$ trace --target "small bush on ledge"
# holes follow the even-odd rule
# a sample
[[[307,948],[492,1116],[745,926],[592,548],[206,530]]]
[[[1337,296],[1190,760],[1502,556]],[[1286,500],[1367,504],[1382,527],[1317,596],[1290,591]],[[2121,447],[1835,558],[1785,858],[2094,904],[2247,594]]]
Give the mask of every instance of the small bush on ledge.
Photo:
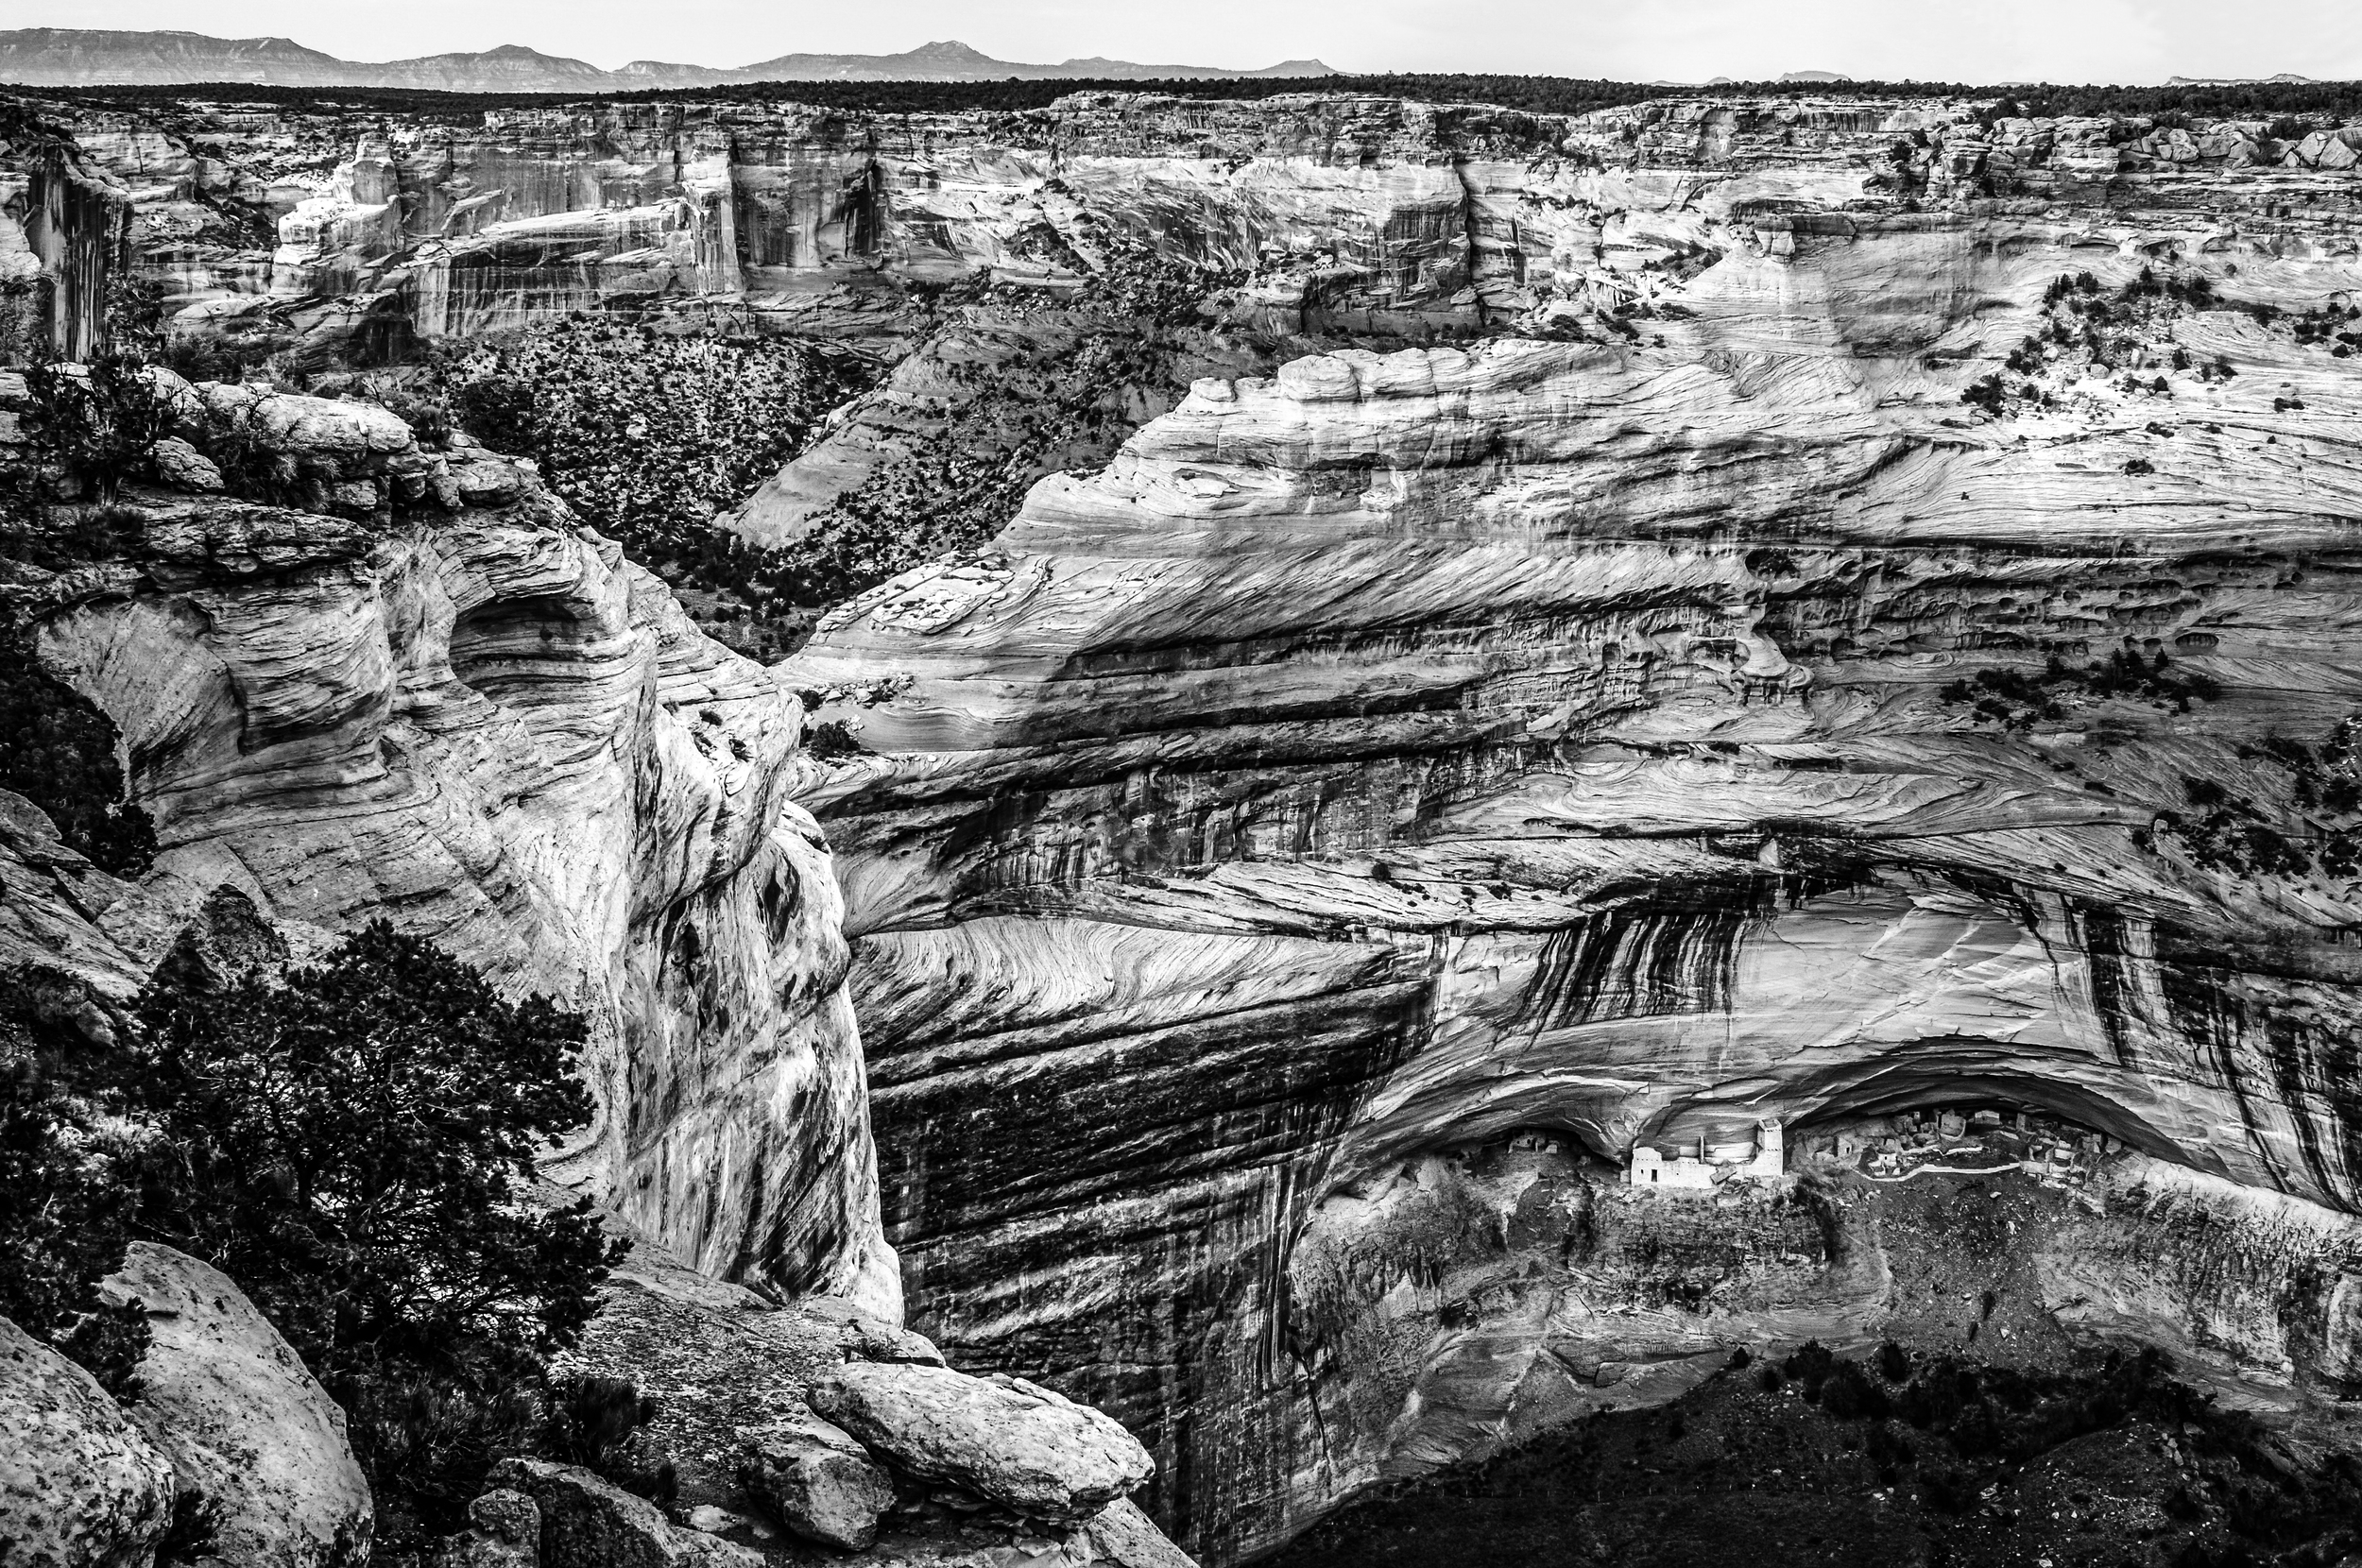
[[[2148,659],[2129,649],[2117,649],[2105,660],[2073,667],[2053,654],[2039,675],[2006,668],[1989,669],[1954,680],[1941,689],[1938,695],[1944,704],[1969,706],[1978,722],[1990,722],[2011,730],[2029,729],[2038,723],[2062,721],[2067,716],[2062,697],[2144,700],[2171,707],[2174,711],[2188,713],[2191,703],[2215,701],[2222,695],[2219,683],[2200,672],[2173,673],[2171,660],[2162,651]]]

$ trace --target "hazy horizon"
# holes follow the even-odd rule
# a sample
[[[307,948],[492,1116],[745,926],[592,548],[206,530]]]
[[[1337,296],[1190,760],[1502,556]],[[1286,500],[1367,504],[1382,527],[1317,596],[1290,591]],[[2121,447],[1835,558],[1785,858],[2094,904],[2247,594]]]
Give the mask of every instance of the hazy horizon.
[[[731,68],[790,53],[899,54],[933,41],[957,40],[1001,60],[1053,63],[1077,56],[1248,70],[1311,57],[1345,72],[1457,71],[1701,81],[1719,76],[1758,80],[1792,71],[1825,70],[1871,79],[2156,83],[2171,76],[2362,77],[2362,9],[2346,0],[2302,0],[2274,9],[2270,27],[2224,28],[2219,9],[2192,0],[1990,1],[1963,29],[1957,13],[1886,0],[1792,0],[1777,5],[1725,0],[1636,6],[1544,4],[1542,0],[1478,0],[1446,9],[1396,0],[1206,0],[1170,12],[1050,0],[978,4],[941,0],[876,0],[858,8],[761,8],[740,0],[681,0],[664,12],[668,26],[652,30],[644,9],[598,0],[514,0],[499,5],[418,0],[399,10],[321,7],[294,0],[35,0],[9,26],[192,32],[229,38],[278,36],[344,59],[367,62],[516,44],[612,69],[635,59]]]

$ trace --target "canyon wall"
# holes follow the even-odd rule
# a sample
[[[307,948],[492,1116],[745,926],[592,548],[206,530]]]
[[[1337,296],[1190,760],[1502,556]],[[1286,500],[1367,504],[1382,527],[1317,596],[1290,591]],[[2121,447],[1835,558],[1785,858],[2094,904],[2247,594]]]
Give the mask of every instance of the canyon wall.
[[[2344,171],[2160,159],[2131,180],[2049,127],[2047,190],[2000,198],[1946,179],[1958,158],[1878,128],[1884,162],[1812,145],[1708,164],[1646,154],[1494,193],[1468,253],[1479,297],[1548,245],[1604,280],[1554,336],[1297,360],[1270,380],[1208,380],[1095,475],[1047,479],[993,547],[916,571],[837,609],[783,673],[860,742],[805,791],[839,854],[892,1236],[917,1321],[964,1364],[1045,1367],[1152,1440],[1160,1519],[1209,1560],[1230,1560],[1282,1539],[1346,1490],[1497,1441],[1532,1418],[1514,1398],[1545,1330],[1496,1339],[1480,1376],[1440,1337],[1415,1345],[1489,1413],[1440,1441],[1420,1417],[1435,1388],[1357,1358],[1306,1259],[1349,1255],[1370,1304],[1432,1285],[1431,1262],[1383,1226],[1376,1194],[1439,1153],[1533,1130],[1614,1160],[1633,1146],[1744,1141],[1763,1117],[1806,1131],[1921,1104],[1986,1100],[2040,1107],[2237,1191],[2283,1194],[2342,1236],[2362,1199],[2351,744],[2357,469],[2355,181]],[[2355,1368],[2327,1323],[2361,1286],[2346,1239],[2297,1339],[2307,1388],[2350,1397]],[[1770,1300],[1686,1333],[1701,1347],[1783,1333]],[[2160,1318],[2199,1310],[2169,1283],[2148,1292]]]
[[[190,331],[273,312],[310,327],[328,302],[386,297],[425,334],[475,334],[578,310],[705,297],[771,330],[875,332],[900,287],[983,273],[1048,285],[1073,284],[1087,264],[1072,222],[1086,209],[1122,230],[1200,260],[1252,264],[1268,246],[1335,247],[1372,270],[1374,298],[1426,308],[1458,250],[1463,191],[1451,164],[1473,153],[1519,159],[1553,148],[1564,123],[1498,111],[1329,96],[1206,103],[1082,94],[1051,111],[1019,113],[851,114],[790,104],[597,104],[487,113],[480,128],[390,116],[204,105],[192,124],[130,112],[77,111],[77,138],[140,197],[143,264]]]
[[[813,820],[786,798],[802,711],[767,673],[698,634],[661,584],[574,521],[525,466],[471,447],[422,451],[401,420],[378,408],[161,377],[180,406],[177,486],[131,483],[108,517],[122,552],[66,571],[12,565],[9,594],[45,667],[94,701],[120,727],[129,793],[156,820],[158,861],[136,886],[94,874],[28,813],[14,851],[36,875],[11,878],[0,952],[19,980],[62,965],[89,988],[84,1031],[102,1034],[179,931],[225,885],[317,950],[377,917],[436,941],[511,992],[540,991],[587,1015],[596,1119],[551,1167],[704,1271],[788,1290],[850,1294],[887,1318],[900,1311],[895,1259],[881,1238],[858,1030],[844,985],[847,958],[829,852]],[[232,500],[201,448],[231,460],[241,432],[284,504]]]
[[[849,1000],[867,1053],[884,1217],[916,1320],[963,1366],[1042,1376],[1117,1413],[1156,1451],[1158,1518],[1209,1560],[1250,1556],[1366,1483],[1477,1452],[1606,1397],[1663,1397],[1726,1344],[1874,1334],[1891,1306],[1878,1271],[1794,1208],[1605,1215],[1555,1170],[1531,1211],[1447,1173],[1456,1152],[1539,1137],[1568,1163],[1967,1100],[2033,1105],[2122,1141],[2127,1169],[2186,1171],[2229,1239],[2181,1252],[2142,1242],[2154,1203],[2129,1196],[2052,1272],[2089,1334],[2262,1347],[2222,1375],[2315,1403],[2352,1395],[2362,1101],[2353,1045],[2362,789],[2353,756],[2357,199],[2361,131],[1977,120],[1975,104],[1674,101],[1571,118],[1346,97],[1215,105],[1093,95],[1036,115],[838,116],[779,105],[605,105],[442,123],[211,106],[180,122],[93,112],[77,136],[132,195],[143,259],[187,333],[265,329],[339,349],[373,329],[468,335],[590,307],[668,304],[903,352],[914,290],[966,277],[1068,290],[1121,235],[1240,274],[1203,315],[1241,338],[1318,334],[1426,348],[1303,357],[1269,379],[1213,376],[1098,472],[1046,480],[994,546],[924,568],[833,611],[805,653],[762,677],[672,623],[603,546],[430,530],[369,544],[366,576],[280,541],[197,551],[387,654],[350,681],[237,621],[275,600],[164,577],[57,614],[55,656],[126,721],[137,777],[192,888],[243,864],[274,913],[335,924],[381,907],[602,1010],[605,1125],[572,1164],[704,1266],[802,1285],[875,1276]],[[850,419],[741,520],[767,541],[864,472]],[[1608,1266],[1624,1238],[1696,1253],[1744,1288],[1670,1301]],[[265,699],[123,694],[219,641]],[[850,748],[797,752],[779,691],[803,691]],[[2257,1303],[2301,1266],[2309,1284],[2260,1338]],[[788,794],[827,832],[843,907],[827,878]],[[140,730],[140,712],[208,714],[187,736]],[[436,706],[396,695],[412,644]]]
[[[1092,264],[1093,224],[1195,260],[1259,274],[1237,303],[1247,318],[1286,330],[1421,335],[1552,322],[1585,305],[1646,296],[1713,259],[1712,228],[1737,213],[1839,214],[1851,205],[2118,200],[2262,211],[2352,165],[2362,127],[2276,140],[2262,122],[2219,122],[2190,130],[2090,120],[1977,120],[1977,103],[1927,100],[1669,100],[1571,116],[1337,94],[1227,102],[1085,92],[1040,111],[905,114],[828,111],[788,103],[600,103],[486,112],[480,120],[207,103],[163,113],[83,106],[73,111],[76,138],[136,199],[140,261],[186,331],[272,331],[350,336],[361,319],[397,317],[430,335],[483,333],[579,310],[694,300],[757,329],[892,339],[904,287],[980,275],[1053,288],[1071,286]]]
[[[107,281],[131,264],[132,204],[126,194],[67,143],[19,132],[14,145],[0,137],[0,363],[20,363],[39,358],[86,359],[98,350],[106,335]]]

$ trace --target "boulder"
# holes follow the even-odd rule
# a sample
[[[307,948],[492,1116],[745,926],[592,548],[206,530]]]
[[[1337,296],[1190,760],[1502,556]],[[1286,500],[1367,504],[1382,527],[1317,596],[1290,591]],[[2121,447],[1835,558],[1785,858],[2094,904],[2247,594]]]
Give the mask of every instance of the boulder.
[[[481,507],[504,506],[514,501],[522,490],[522,481],[518,470],[505,460],[486,454],[471,461],[453,464],[453,472],[460,498],[466,505]]]
[[[1138,1507],[1127,1499],[1119,1499],[1090,1521],[1082,1530],[1084,1559],[1094,1567],[1111,1563],[1116,1568],[1197,1568],[1193,1559],[1171,1541]]]
[[[0,1563],[9,1568],[147,1568],[171,1518],[176,1493],[173,1466],[143,1437],[92,1376],[6,1320],[0,1318]]]
[[[881,1515],[896,1501],[892,1478],[851,1436],[825,1421],[806,1414],[792,1416],[747,1439],[739,1479],[746,1493],[794,1534],[825,1545],[857,1551],[874,1542]]]
[[[2339,1275],[2326,1299],[2321,1367],[2331,1374],[2350,1382],[2362,1383],[2362,1273],[2346,1272]]]
[[[469,1527],[438,1542],[431,1559],[435,1568],[538,1568],[541,1525],[540,1511],[531,1496],[514,1490],[495,1489],[481,1495],[469,1504]]]
[[[1089,1517],[1139,1486],[1154,1473],[1154,1461],[1141,1445],[1112,1418],[1021,1379],[997,1374],[983,1378],[927,1365],[850,1363],[823,1374],[807,1390],[813,1407],[905,1473],[956,1486],[1036,1518],[1075,1522]]]
[[[228,881],[214,886],[175,935],[156,971],[157,980],[195,996],[210,996],[227,989],[253,970],[277,971],[291,956],[286,942],[243,891]]]
[[[919,1364],[942,1367],[949,1365],[938,1348],[928,1338],[914,1331],[864,1318],[852,1325],[853,1342],[850,1348],[858,1358],[874,1362]]]
[[[207,383],[189,388],[195,407],[201,407],[208,429],[237,429],[269,452],[298,455],[309,460],[347,465],[364,460],[369,455],[400,452],[416,447],[411,430],[398,416],[376,404],[331,400],[248,385]]]
[[[939,1349],[925,1336],[877,1316],[862,1304],[840,1296],[818,1295],[803,1298],[799,1304],[807,1315],[839,1326],[842,1343],[849,1358],[867,1361],[921,1363],[939,1367],[948,1365]]]
[[[122,1268],[101,1287],[109,1302],[140,1301],[147,1311],[152,1342],[137,1369],[145,1392],[125,1414],[174,1470],[180,1489],[200,1495],[216,1508],[214,1555],[226,1568],[341,1568],[367,1560],[373,1522],[372,1497],[348,1440],[345,1416],[280,1335],[224,1273],[200,1261],[163,1246],[134,1242]]]
[[[385,501],[376,482],[367,479],[341,482],[332,486],[329,492],[330,505],[340,513],[365,515],[372,514]]]
[[[535,1459],[509,1458],[495,1465],[488,1477],[491,1487],[526,1493],[538,1507],[540,1518],[539,1558],[543,1568],[762,1568],[762,1559],[749,1549],[701,1532],[674,1525],[656,1506],[581,1468]]]
[[[208,493],[222,491],[226,484],[218,467],[188,442],[178,437],[166,437],[158,441],[152,450],[151,456],[159,481],[171,487],[188,492]]]

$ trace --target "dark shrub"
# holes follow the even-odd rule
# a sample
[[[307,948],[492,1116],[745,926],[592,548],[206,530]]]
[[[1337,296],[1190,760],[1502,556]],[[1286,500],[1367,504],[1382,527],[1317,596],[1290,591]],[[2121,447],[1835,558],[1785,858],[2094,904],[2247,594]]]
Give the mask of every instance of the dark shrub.
[[[804,737],[804,749],[813,756],[827,758],[864,755],[869,751],[860,741],[847,722],[840,719],[827,721],[812,727]]]
[[[149,1340],[146,1320],[136,1304],[110,1309],[99,1300],[98,1283],[123,1264],[133,1198],[116,1157],[93,1136],[93,1108],[64,1089],[55,1049],[45,1049],[26,988],[11,985],[0,1004],[0,1315],[84,1367],[121,1401],[137,1398],[136,1366]]]
[[[1898,1468],[1911,1465],[1915,1460],[1915,1451],[1908,1440],[1882,1422],[1871,1427],[1866,1438],[1865,1450],[1871,1460],[1883,1468]]]
[[[126,800],[116,726],[93,703],[40,668],[27,634],[0,635],[0,787],[23,795],[46,812],[66,844],[112,875],[137,878],[148,869],[155,853],[154,826],[144,809]]]
[[[501,376],[456,383],[449,396],[450,416],[475,439],[495,452],[518,455],[534,455],[539,445],[539,428],[530,387]]]
[[[1821,1406],[1830,1416],[1840,1419],[1867,1419],[1882,1420],[1891,1414],[1891,1406],[1887,1393],[1855,1362],[1840,1362],[1831,1369],[1821,1389]]]
[[[678,1492],[674,1464],[654,1442],[644,1428],[659,1414],[659,1405],[627,1380],[578,1372],[553,1383],[544,1450],[552,1456],[592,1470],[623,1488],[662,1505],[671,1503]]]
[[[1975,1375],[1950,1360],[1940,1360],[1926,1366],[1895,1398],[1896,1413],[1914,1426],[1926,1429],[1940,1429],[1951,1423],[1977,1395]]]
[[[109,353],[80,367],[56,364],[34,366],[24,373],[31,406],[26,418],[26,432],[50,460],[94,491],[101,503],[111,503],[124,480],[147,462],[159,439],[170,431],[173,412],[145,374],[145,362],[134,355]]]
[[[355,1448],[399,1535],[405,1511],[431,1525],[451,1524],[497,1454],[528,1446],[543,1425],[543,1353],[573,1342],[591,1312],[591,1292],[624,1247],[605,1240],[587,1202],[558,1212],[527,1203],[536,1150],[587,1120],[591,1104],[573,1070],[584,1026],[542,997],[505,1003],[467,965],[381,920],[277,984],[251,974],[197,996],[161,981],[142,1001],[141,1094],[164,1135],[168,1169],[144,1218],[161,1238],[214,1263],[238,1281],[351,1416]]]
[[[2002,1424],[1989,1405],[1979,1399],[1964,1405],[1948,1427],[1946,1435],[1954,1450],[1965,1458],[2002,1451],[2006,1440]]]
[[[1789,1377],[1803,1385],[1807,1398],[1817,1398],[1822,1385],[1830,1374],[1836,1364],[1835,1355],[1818,1340],[1808,1342],[1788,1356],[1783,1363],[1783,1369]]]

